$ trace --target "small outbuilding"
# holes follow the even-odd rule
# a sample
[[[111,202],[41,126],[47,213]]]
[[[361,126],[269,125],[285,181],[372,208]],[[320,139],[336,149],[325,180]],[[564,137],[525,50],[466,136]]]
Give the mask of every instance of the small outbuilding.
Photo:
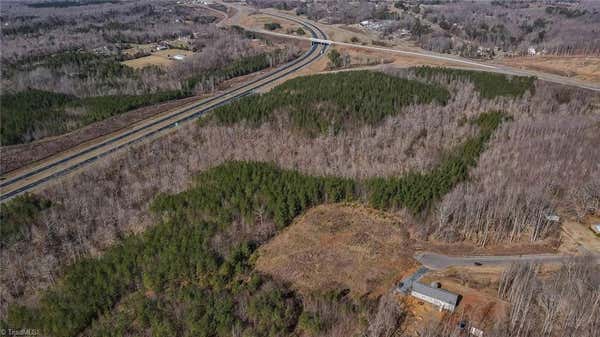
[[[598,224],[595,224],[591,226],[590,227],[591,230],[598,236],[600,236],[600,223],[596,223]]]
[[[432,287],[415,281],[412,285],[411,295],[424,301],[428,302],[437,306],[442,310],[454,311],[458,303],[459,295],[437,287]]]

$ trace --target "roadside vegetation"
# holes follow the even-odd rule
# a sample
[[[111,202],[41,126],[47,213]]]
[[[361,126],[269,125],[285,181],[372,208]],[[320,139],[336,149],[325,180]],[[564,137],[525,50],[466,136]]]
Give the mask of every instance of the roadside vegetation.
[[[0,94],[0,106],[3,111],[1,145],[21,144],[66,133],[86,125],[138,108],[176,99],[212,92],[219,89],[224,81],[270,67],[289,60],[299,53],[294,46],[261,44],[255,45],[243,30],[217,28],[201,8],[185,8],[161,1],[138,5],[129,2],[111,1],[65,2],[49,4],[14,4],[8,7],[6,15],[7,25],[2,25],[2,86],[7,89]],[[150,65],[137,69],[124,65],[122,61],[151,54],[158,48],[172,48],[176,45],[194,53],[167,66]],[[51,33],[59,42],[53,44],[44,39]],[[167,35],[164,28],[173,28]],[[109,17],[122,19],[113,22]],[[54,11],[55,6],[60,7],[60,12]],[[30,22],[22,19],[31,16]]]
[[[202,87],[212,86],[234,77],[241,76],[269,67],[277,55],[265,53],[241,58],[222,68],[209,69],[198,75],[191,74],[183,78],[178,90],[165,90],[135,95],[120,94],[99,96],[78,97],[61,93],[34,89],[28,89],[14,93],[3,93],[0,97],[0,104],[3,110],[1,117],[2,127],[1,145],[8,145],[25,143],[48,136],[61,134],[100,120],[138,108],[176,99],[192,96]],[[70,56],[65,63],[52,59],[53,67],[62,67],[72,65],[74,61],[81,67],[83,74],[91,79],[103,78],[105,82],[104,86],[114,87],[118,85],[119,76],[141,79],[145,70],[136,71],[116,62],[105,68],[97,67],[96,58]]]
[[[2,130],[1,145],[10,145],[24,143],[47,136],[62,134],[82,126],[137,108],[175,99],[190,96],[182,91],[169,91],[140,95],[114,95],[80,98],[52,92],[33,89],[12,94],[8,93],[0,96],[0,102],[3,112],[1,116]]]

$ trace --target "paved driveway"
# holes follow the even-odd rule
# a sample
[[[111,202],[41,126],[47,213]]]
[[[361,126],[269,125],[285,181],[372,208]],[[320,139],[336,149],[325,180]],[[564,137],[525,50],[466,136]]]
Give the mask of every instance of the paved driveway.
[[[504,265],[519,261],[524,262],[551,263],[559,263],[571,261],[573,259],[580,259],[589,258],[591,262],[600,263],[600,255],[586,256],[559,255],[555,254],[541,254],[525,255],[503,256],[472,256],[456,257],[428,252],[424,252],[415,254],[415,258],[423,265],[428,268],[435,270],[444,269],[453,266],[474,266],[478,265],[485,266],[489,266]]]

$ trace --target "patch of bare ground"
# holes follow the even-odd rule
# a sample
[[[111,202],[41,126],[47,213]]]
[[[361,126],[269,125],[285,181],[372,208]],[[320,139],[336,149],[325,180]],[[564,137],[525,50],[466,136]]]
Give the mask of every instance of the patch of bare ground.
[[[545,72],[567,77],[572,77],[583,80],[593,82],[600,82],[600,57],[584,56],[537,56],[533,57],[522,57],[506,58],[500,61],[504,64],[524,69],[529,69],[537,71]]]
[[[398,279],[412,271],[418,263],[413,259],[412,240],[401,220],[388,213],[378,211],[365,206],[354,204],[331,204],[315,207],[297,219],[284,231],[259,249],[256,266],[258,270],[290,283],[303,294],[345,288],[350,289],[352,295],[357,297],[368,296],[375,297],[388,291]]]

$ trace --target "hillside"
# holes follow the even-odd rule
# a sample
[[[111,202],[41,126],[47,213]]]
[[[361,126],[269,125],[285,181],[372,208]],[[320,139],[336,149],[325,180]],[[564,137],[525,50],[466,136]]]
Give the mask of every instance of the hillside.
[[[10,239],[2,242],[1,252],[7,273],[2,273],[2,327],[34,327],[51,336],[175,335],[226,336],[322,336],[360,331],[379,337],[401,325],[409,307],[382,294],[399,278],[414,269],[411,244],[440,247],[442,242],[467,243],[484,251],[490,246],[551,242],[559,237],[560,226],[543,218],[547,209],[584,215],[598,212],[593,193],[578,200],[577,196],[597,179],[594,156],[581,154],[597,153],[597,116],[594,112],[600,97],[585,91],[565,88],[527,78],[507,78],[502,75],[429,68],[375,72],[339,73],[296,78],[264,94],[246,97],[171,135],[138,145],[131,151],[121,152],[33,196],[16,199],[2,208],[2,219],[11,222]],[[326,283],[301,267],[303,261],[330,261],[317,270],[329,276]],[[355,100],[359,92],[374,96],[369,100]],[[14,216],[18,209],[27,209],[27,217]],[[509,301],[514,298],[507,290],[501,296]],[[478,221],[463,221],[478,213]],[[549,186],[563,193],[550,193]],[[524,203],[506,196],[518,196]],[[557,165],[548,165],[547,156]]]
[[[86,126],[141,108],[164,102],[215,92],[229,79],[245,75],[283,63],[298,55],[300,49],[291,44],[253,41],[255,37],[237,28],[220,29],[216,24],[223,17],[203,7],[190,7],[165,1],[157,1],[140,3],[116,1],[74,2],[67,1],[55,4],[10,2],[3,9],[1,34],[2,38],[2,85],[4,89],[0,95],[0,105],[2,109],[0,142],[3,146],[28,143],[68,133]],[[159,58],[164,55],[164,62],[148,62],[148,58]]]

